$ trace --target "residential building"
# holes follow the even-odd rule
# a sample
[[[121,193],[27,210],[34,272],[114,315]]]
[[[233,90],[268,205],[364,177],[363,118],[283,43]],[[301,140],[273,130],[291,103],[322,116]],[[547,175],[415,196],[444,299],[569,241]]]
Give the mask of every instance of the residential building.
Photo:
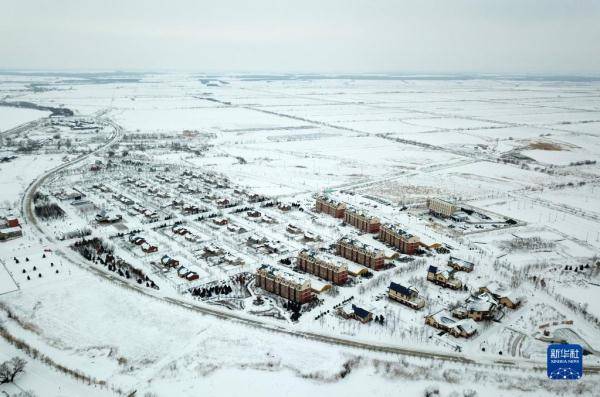
[[[380,226],[380,221],[377,217],[371,216],[361,210],[357,209],[353,207],[350,207],[345,210],[344,219],[346,223],[351,225],[364,232],[369,233],[378,233]]]
[[[20,226],[15,226],[17,227],[8,227],[0,228],[0,240],[6,240],[14,238],[21,237],[22,235],[22,230]]]
[[[342,237],[336,244],[336,254],[354,262],[368,267],[375,270],[381,269],[384,265],[384,255],[383,251],[376,249],[361,242],[347,237]]]
[[[458,289],[462,288],[462,282],[454,277],[452,272],[447,271],[438,269],[436,266],[429,266],[427,276],[427,280],[447,288],[454,289]]]
[[[328,258],[322,254],[318,254],[315,250],[302,249],[299,253],[297,259],[297,266],[302,270],[339,285],[345,284],[348,278],[348,269],[346,265],[337,262],[332,258]]]
[[[322,212],[327,214],[336,218],[344,218],[346,208],[346,204],[335,200],[323,195],[321,195],[316,198],[316,207],[317,212]]]
[[[471,296],[467,299],[463,305],[453,310],[452,315],[457,318],[461,319],[466,318],[470,318],[476,321],[493,320],[497,312],[498,304],[490,294],[484,293],[483,294]]]
[[[337,313],[344,318],[348,319],[351,318],[359,321],[363,323],[367,323],[373,319],[373,314],[368,310],[362,308],[354,304],[347,304],[337,308]]]
[[[451,256],[450,256],[447,264],[455,270],[458,271],[462,271],[469,272],[473,271],[474,267],[474,263],[458,258]]]
[[[447,332],[455,337],[462,337],[467,338],[473,336],[477,331],[477,325],[473,319],[468,318],[460,320],[455,320],[447,310],[442,310],[440,311],[429,315],[425,317],[425,323],[433,327]]]
[[[459,210],[458,206],[448,201],[438,198],[428,198],[427,201],[427,207],[430,213],[432,213],[438,216],[445,217],[452,217],[453,213]]]
[[[419,296],[418,290],[411,286],[405,287],[397,283],[391,282],[388,291],[388,297],[393,300],[397,301],[414,309],[422,309],[425,305],[425,299]]]
[[[397,225],[391,224],[386,224],[381,226],[379,233],[379,240],[392,246],[399,250],[402,254],[412,255],[416,252],[420,245],[420,241],[419,238],[409,233],[402,229]]]
[[[479,288],[479,292],[486,292],[491,294],[498,303],[508,308],[512,309],[516,309],[521,305],[522,301],[522,297],[517,297],[514,292],[507,289],[502,285],[496,282],[492,282],[484,286]]]
[[[280,270],[268,265],[263,265],[256,271],[256,285],[262,289],[280,296],[286,299],[302,304],[312,300],[314,296],[311,287],[310,281],[301,278],[291,273]]]

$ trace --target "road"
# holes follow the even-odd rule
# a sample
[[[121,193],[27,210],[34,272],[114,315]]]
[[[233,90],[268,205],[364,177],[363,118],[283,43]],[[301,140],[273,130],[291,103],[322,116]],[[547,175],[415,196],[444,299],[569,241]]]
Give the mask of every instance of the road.
[[[178,306],[204,315],[208,315],[272,332],[324,343],[340,346],[379,352],[462,363],[468,365],[499,365],[529,370],[545,370],[545,362],[522,359],[516,359],[507,358],[499,359],[483,356],[471,358],[459,353],[446,353],[416,348],[412,348],[358,341],[352,339],[313,332],[300,331],[290,326],[280,326],[264,322],[246,315],[225,310],[197,302],[187,301],[163,295],[158,291],[129,283],[102,268],[93,266],[68,249],[62,249],[59,244],[55,244],[52,250],[66,260],[100,277],[120,286],[144,295],[150,298]],[[119,125],[108,119],[102,119],[103,123],[108,123],[113,126],[114,132],[107,142],[93,151],[56,167],[43,174],[29,185],[24,195],[21,203],[24,220],[36,230],[50,242],[55,242],[54,238],[45,231],[36,218],[33,209],[33,198],[37,190],[44,182],[57,173],[107,149],[116,143],[121,139],[123,131]],[[600,366],[587,366],[584,370],[588,373],[600,373]]]

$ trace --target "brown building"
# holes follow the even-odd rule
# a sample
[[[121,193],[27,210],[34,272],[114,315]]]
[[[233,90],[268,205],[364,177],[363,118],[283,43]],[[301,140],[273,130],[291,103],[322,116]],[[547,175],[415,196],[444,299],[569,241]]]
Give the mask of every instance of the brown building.
[[[295,275],[290,273],[281,271],[269,265],[263,265],[256,271],[256,285],[265,291],[270,292],[297,303],[303,304],[313,299],[313,294],[310,281],[302,279]]]
[[[326,196],[321,195],[316,198],[316,205],[315,205],[317,212],[322,212],[327,214],[336,218],[344,218],[346,207],[345,203],[342,203],[335,200]]]
[[[376,270],[381,269],[384,265],[384,256],[383,251],[379,250],[353,239],[346,237],[342,237],[336,244],[336,254],[352,261]]]
[[[468,338],[474,335],[477,331],[477,325],[474,320],[469,318],[458,320],[453,319],[451,313],[446,310],[444,310],[425,316],[425,323],[433,327],[447,332],[455,337],[459,337]]]
[[[391,224],[386,224],[381,226],[379,233],[379,240],[394,247],[404,254],[413,255],[417,250],[420,245],[420,241],[419,238],[409,233],[402,229],[397,225]]]
[[[444,271],[440,270],[435,266],[430,265],[428,269],[427,276],[427,280],[442,286],[446,288],[454,289],[458,289],[462,288],[462,282],[454,277],[452,272]]]
[[[297,266],[304,271],[310,273],[339,285],[345,284],[348,278],[348,270],[346,265],[334,262],[333,260],[323,257],[319,257],[316,251],[304,249],[299,252],[297,259]]]
[[[371,216],[362,211],[352,207],[346,209],[344,216],[344,219],[346,223],[351,225],[366,233],[378,233],[380,226],[380,221],[377,217]]]
[[[419,294],[417,289],[411,286],[407,287],[393,282],[391,282],[388,291],[388,297],[392,299],[410,307],[417,310],[424,307],[426,302]]]

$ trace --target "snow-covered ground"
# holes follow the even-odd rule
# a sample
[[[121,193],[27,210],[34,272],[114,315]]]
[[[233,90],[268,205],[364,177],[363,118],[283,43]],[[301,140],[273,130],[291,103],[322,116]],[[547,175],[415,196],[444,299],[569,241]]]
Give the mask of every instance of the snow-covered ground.
[[[197,395],[198,390],[220,395],[267,393],[349,395],[361,393],[422,395],[426,388],[439,387],[442,396],[469,395],[468,390],[491,396],[543,396],[550,387],[565,395],[589,395],[598,388],[598,374],[589,374],[574,387],[549,383],[542,372],[489,364],[504,358],[526,366],[529,359],[543,366],[546,343],[539,339],[545,322],[559,322],[599,351],[598,317],[600,202],[597,197],[600,149],[598,83],[484,80],[365,80],[329,79],[249,80],[241,76],[223,76],[209,84],[198,76],[181,74],[139,75],[112,82],[91,79],[26,77],[46,88],[34,91],[6,77],[7,99],[74,110],[75,118],[59,118],[28,131],[1,135],[6,162],[0,163],[0,213],[15,213],[24,222],[20,201],[31,182],[50,169],[89,153],[116,136],[115,144],[48,178],[38,189],[65,212],[64,219],[39,221],[43,234],[31,224],[23,224],[23,237],[0,243],[0,326],[57,363],[108,385],[86,385],[28,355],[28,370],[7,392],[31,388],[41,395],[99,395],[153,392],[160,396]],[[233,280],[253,273],[263,262],[290,272],[299,249],[307,247],[324,251],[345,234],[385,251],[390,268],[317,295],[319,300],[294,323],[282,300],[257,288],[252,281],[238,288]],[[454,338],[424,324],[425,315],[459,304],[481,287],[497,280],[524,299],[518,310],[505,309],[499,322],[482,322],[473,339]],[[389,222],[398,223],[429,246],[447,246],[451,253],[426,249],[417,257],[391,258],[395,251],[376,239],[314,209],[314,194],[323,192]],[[116,255],[142,271],[161,288],[143,295],[123,286],[137,282],[84,259],[70,248],[77,238],[63,236],[84,230],[108,243]],[[292,336],[252,325],[253,321],[290,332],[308,332],[373,344],[447,354],[461,354],[487,365],[461,364],[340,346]],[[475,271],[456,275],[468,288],[456,292],[425,281],[426,270],[431,264],[446,270],[449,254],[475,263]],[[446,198],[477,212],[483,226],[429,217],[424,202],[431,197]],[[415,286],[428,303],[418,312],[385,297],[390,281]],[[385,324],[344,319],[334,309],[349,300],[385,317]],[[3,131],[48,113],[0,107]],[[235,285],[234,297],[194,298],[187,290],[216,284]],[[159,266],[164,254],[175,257],[200,276],[190,282]],[[215,309],[247,319],[250,323],[204,315],[163,299],[168,298]],[[122,221],[100,226],[94,219],[102,208],[120,214]],[[158,252],[148,254],[127,239],[130,232],[158,246]],[[216,246],[244,264],[226,263],[224,255],[209,256],[205,248]],[[24,353],[2,339],[2,359]],[[247,242],[258,236],[277,248],[275,254]],[[190,240],[172,231],[175,221],[196,236]],[[288,210],[263,205],[271,199],[297,205]],[[174,201],[203,208],[199,214],[186,214]],[[213,221],[222,218],[246,231],[237,232]],[[82,201],[65,198],[59,191],[85,195]],[[314,275],[296,273],[320,286],[324,283]],[[600,357],[586,356],[585,365],[600,365]],[[127,195],[135,204],[119,202],[118,194]],[[264,201],[253,201],[252,192],[267,196]],[[297,235],[287,231],[291,223],[303,232]],[[246,214],[250,208],[261,212],[257,219]],[[224,198],[233,201],[231,208],[217,203]],[[305,232],[316,236],[313,242],[303,238]],[[258,294],[265,302],[255,306]]]

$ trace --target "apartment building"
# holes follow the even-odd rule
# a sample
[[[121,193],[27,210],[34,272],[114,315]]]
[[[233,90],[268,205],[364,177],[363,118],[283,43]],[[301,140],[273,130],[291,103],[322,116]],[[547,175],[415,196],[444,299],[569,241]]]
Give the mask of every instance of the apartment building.
[[[333,199],[323,195],[321,195],[316,198],[316,202],[315,207],[318,213],[319,212],[325,213],[336,218],[344,218],[346,208],[346,204]]]
[[[377,217],[371,216],[361,210],[352,207],[346,209],[344,216],[344,221],[349,224],[364,232],[369,233],[378,233],[380,226],[380,221]]]
[[[269,265],[263,265],[256,271],[256,286],[268,292],[273,293],[291,301],[302,304],[307,302],[313,299],[313,293],[311,287],[310,281],[301,278],[294,274],[277,269]]]
[[[383,251],[376,249],[361,242],[347,237],[342,237],[336,244],[336,254],[354,262],[365,266],[375,270],[381,269],[384,265],[384,255]]]
[[[381,226],[379,233],[379,240],[394,247],[404,254],[412,255],[416,252],[420,245],[420,239],[404,230],[397,225],[393,224],[386,224]]]
[[[297,266],[302,270],[339,285],[345,284],[348,278],[348,267],[344,264],[336,263],[333,258],[329,258],[322,255],[313,250],[304,249],[299,252],[297,259]]]

